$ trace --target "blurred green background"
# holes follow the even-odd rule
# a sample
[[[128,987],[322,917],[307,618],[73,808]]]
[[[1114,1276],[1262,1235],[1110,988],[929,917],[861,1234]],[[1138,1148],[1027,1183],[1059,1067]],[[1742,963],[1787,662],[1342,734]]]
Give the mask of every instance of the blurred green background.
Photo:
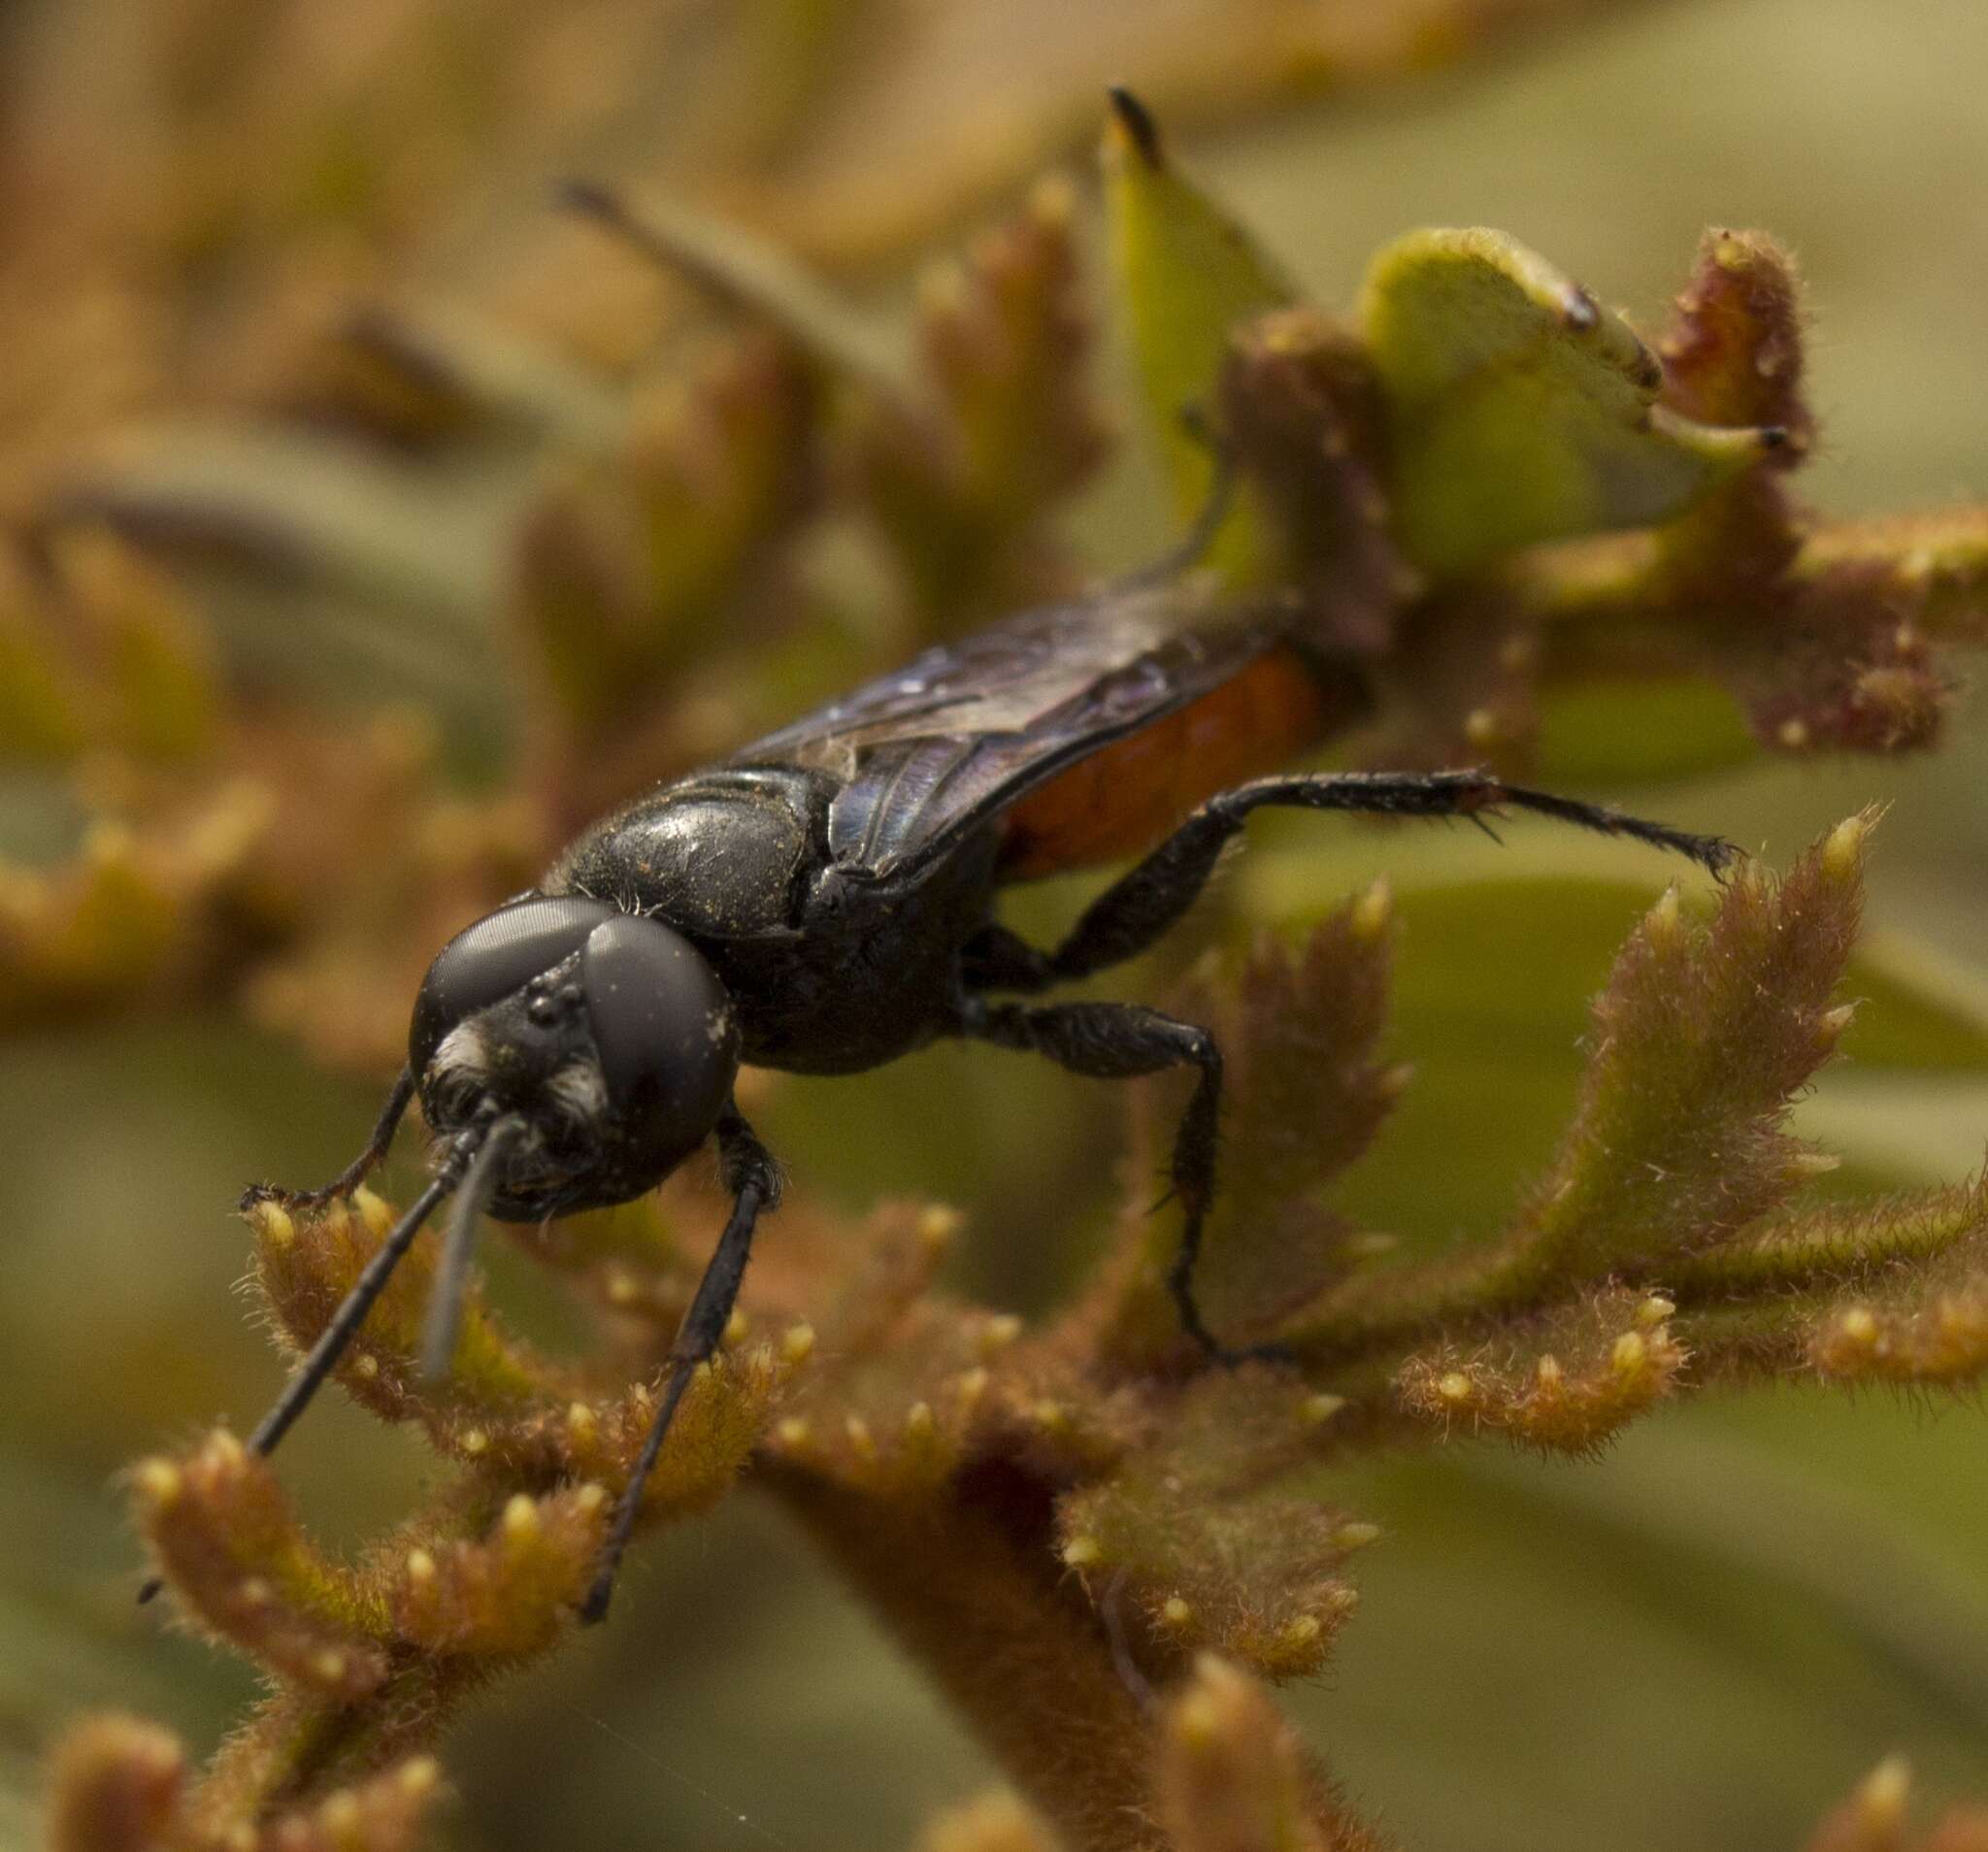
[[[1360,1809],[1414,1846],[1456,1849],[1788,1846],[1884,1752],[1905,1749],[1932,1794],[1988,1793],[1988,1431],[1978,1406],[1785,1394],[1705,1401],[1639,1426],[1596,1467],[1467,1448],[1370,1467],[1342,1499],[1387,1531],[1358,1566],[1363,1604],[1325,1679],[1287,1702]],[[1329,305],[1345,304],[1373,248],[1416,223],[1487,223],[1512,231],[1651,325],[1707,224],[1767,227],[1794,246],[1807,279],[1821,443],[1805,486],[1829,513],[1872,513],[1988,495],[1988,12],[1965,0],[1698,0],[1576,14],[1549,35],[1190,140],[1191,156]],[[220,1415],[251,1420],[281,1372],[240,1292],[248,1242],[227,1209],[248,1177],[315,1178],[359,1144],[375,1097],[228,1020],[194,1017],[19,1037],[0,1047],[0,1844],[30,1843],[36,1758],[61,1722],[90,1705],[147,1710],[207,1749],[252,1696],[251,1674],[132,1607],[138,1557],[114,1482],[120,1465]],[[993,1778],[986,1761],[766,1503],[749,1493],[643,1552],[613,1624],[486,1704],[448,1746],[450,1844],[855,1848],[907,1843],[931,1810]],[[1654,884],[1641,874],[1580,918],[1500,922],[1472,911],[1469,886],[1509,865],[1475,840],[1275,833],[1242,890],[1269,916],[1331,900],[1391,865],[1405,896],[1395,1047],[1420,1083],[1351,1189],[1359,1215],[1432,1249],[1495,1224],[1573,1100],[1585,1000]],[[1660,793],[1664,813],[1783,859],[1852,807],[1890,802],[1873,865],[1872,926],[1929,946],[1965,1046],[1939,1069],[1858,1073],[1858,1036],[1804,1112],[1862,1185],[1961,1177],[1988,1141],[1988,1070],[1967,1056],[1988,1031],[1988,736],[1971,705],[1938,759],[1742,769]],[[938,1051],[881,1075],[782,1090],[766,1128],[800,1178],[859,1204],[882,1189],[944,1193],[971,1214],[963,1281],[1006,1305],[1041,1305],[1070,1263],[1068,1202],[1110,1166],[1117,1119],[1103,1092],[1002,1057]],[[329,1398],[287,1446],[283,1477],[328,1541],[356,1542],[419,1498],[430,1456]],[[1099,562],[1135,557],[1160,526],[1142,465],[1129,457],[1080,513]],[[492,1245],[495,1292],[527,1322],[552,1316],[529,1266]],[[41,809],[0,783],[0,846],[24,854]],[[1016,66],[1047,55],[1019,14]],[[1521,831],[1509,854],[1570,866]],[[1476,947],[1474,987],[1456,983],[1462,939]]]

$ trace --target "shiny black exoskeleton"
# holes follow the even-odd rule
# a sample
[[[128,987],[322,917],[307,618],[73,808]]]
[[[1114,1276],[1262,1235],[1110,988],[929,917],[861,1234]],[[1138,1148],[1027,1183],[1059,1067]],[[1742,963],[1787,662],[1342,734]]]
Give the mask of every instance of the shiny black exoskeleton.
[[[251,1191],[292,1205],[348,1195],[382,1155],[414,1096],[440,1144],[434,1178],[395,1227],[249,1444],[268,1453],[325,1378],[428,1214],[459,1188],[439,1273],[424,1360],[439,1372],[451,1354],[472,1229],[481,1210],[518,1222],[629,1200],[658,1183],[712,1135],[735,1207],[677,1339],[655,1422],[624,1493],[585,1614],[604,1613],[641,1493],[693,1368],[714,1352],[735,1303],[758,1213],[779,1196],[775,1164],[731,1101],[740,1061],[823,1075],[867,1070],[947,1034],[1041,1052],[1078,1074],[1117,1078],[1187,1066],[1199,1078],[1177,1132],[1171,1170],[1185,1224],[1171,1284],[1186,1332],[1221,1358],[1192,1294],[1201,1228],[1213,1189],[1221,1056],[1208,1031],[1133,1004],[999,1002],[1078,979],[1144,950],[1185,912],[1250,811],[1268,806],[1429,817],[1519,808],[1686,853],[1716,872],[1731,852],[1724,843],[1571,800],[1502,784],[1481,773],[1296,775],[1260,778],[1212,797],[1091,906],[1059,947],[1030,947],[995,921],[1005,819],[1017,802],[1081,757],[1176,710],[1237,668],[1236,648],[1198,645],[1184,661],[1165,630],[1119,622],[1114,648],[1098,647],[1045,675],[1039,655],[1017,645],[1063,613],[1034,613],[929,656],[715,769],[662,787],[589,829],[559,857],[538,888],[465,929],[436,957],[414,1004],[406,1068],[364,1152],[336,1181],[315,1192]],[[1004,731],[972,725],[976,707],[1011,721]]]
[[[660,922],[576,895],[521,899],[465,930],[438,955],[417,996],[410,1039],[410,1059],[428,1124],[446,1135],[514,1116],[519,1123],[507,1162],[493,1183],[487,1207],[498,1218],[520,1221],[627,1201],[676,1166],[709,1135],[729,1096],[739,1061],[739,1033],[727,991],[689,941]]]
[[[960,990],[959,947],[990,918],[997,840],[991,831],[911,873],[882,879],[838,863],[829,843],[836,781],[820,772],[756,766],[699,775],[644,798],[582,835],[548,872],[546,891],[602,898],[651,919],[669,921],[702,954],[733,1002],[743,1060],[794,1072],[839,1074],[865,1071],[907,1053],[952,1026]]]

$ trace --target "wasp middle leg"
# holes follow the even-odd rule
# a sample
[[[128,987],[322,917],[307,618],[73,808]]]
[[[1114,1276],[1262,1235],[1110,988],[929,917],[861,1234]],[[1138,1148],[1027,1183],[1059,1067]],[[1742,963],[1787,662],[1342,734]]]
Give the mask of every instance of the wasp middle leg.
[[[1211,1356],[1224,1363],[1286,1354],[1276,1345],[1236,1348],[1223,1345],[1207,1326],[1194,1294],[1194,1279],[1207,1215],[1214,1191],[1223,1060],[1209,1031],[1143,1006],[1110,1002],[1041,1006],[994,1003],[969,997],[962,1006],[958,1032],[1007,1048],[1042,1053],[1072,1072],[1091,1077],[1130,1078],[1178,1067],[1197,1070],[1197,1082],[1176,1129],[1170,1166],[1172,1192],[1185,1215],[1180,1243],[1166,1280],[1185,1332]]]
[[[365,1179],[382,1162],[416,1090],[416,1078],[412,1066],[402,1067],[364,1148],[347,1169],[325,1185],[304,1190],[292,1190],[266,1183],[251,1185],[243,1195],[240,1206],[245,1210],[265,1201],[288,1209],[317,1207],[335,1200],[350,1200]]]

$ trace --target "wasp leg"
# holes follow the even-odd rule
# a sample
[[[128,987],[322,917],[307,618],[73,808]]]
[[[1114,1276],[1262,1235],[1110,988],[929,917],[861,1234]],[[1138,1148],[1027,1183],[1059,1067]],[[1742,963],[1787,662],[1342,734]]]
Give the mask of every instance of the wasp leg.
[[[1090,906],[1054,952],[1039,952],[1001,927],[990,927],[975,939],[963,960],[962,979],[967,988],[1034,991],[1089,976],[1146,950],[1180,919],[1203,890],[1224,849],[1257,808],[1276,807],[1396,816],[1465,817],[1480,823],[1506,810],[1530,811],[1604,834],[1626,837],[1692,858],[1717,876],[1738,851],[1720,839],[1696,836],[1602,806],[1503,783],[1480,771],[1430,773],[1298,774],[1260,778],[1215,796]]]
[[[1236,1349],[1222,1345],[1205,1324],[1193,1289],[1206,1216],[1214,1193],[1222,1060],[1213,1037],[1207,1030],[1142,1006],[1103,1001],[1032,1007],[968,998],[960,1010],[959,1033],[1008,1048],[1042,1053],[1072,1072],[1092,1077],[1129,1078],[1181,1066],[1198,1070],[1197,1083],[1176,1129],[1170,1168],[1172,1191],[1185,1214],[1180,1244],[1166,1280],[1185,1331],[1214,1359],[1231,1365],[1252,1357],[1284,1355],[1276,1345]]]
[[[669,1375],[652,1426],[615,1510],[591,1586],[580,1609],[581,1621],[592,1625],[606,1617],[616,1574],[639,1514],[645,1485],[657,1461],[679,1405],[696,1368],[716,1353],[738,1297],[760,1212],[778,1206],[779,1174],[773,1157],[735,1107],[728,1107],[716,1125],[721,1177],[734,1197],[734,1208],[672,1345]]]
[[[314,1189],[295,1191],[265,1183],[252,1185],[245,1191],[239,1206],[245,1210],[266,1201],[289,1209],[320,1206],[336,1199],[349,1199],[372,1171],[382,1161],[415,1091],[415,1076],[411,1066],[404,1066],[392,1088],[365,1146],[356,1159],[331,1182]]]

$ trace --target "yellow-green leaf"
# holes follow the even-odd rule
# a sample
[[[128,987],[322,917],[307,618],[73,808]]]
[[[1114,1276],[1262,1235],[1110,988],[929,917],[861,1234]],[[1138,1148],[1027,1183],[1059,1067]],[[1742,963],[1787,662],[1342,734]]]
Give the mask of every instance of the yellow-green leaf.
[[[1414,1077],[1375,1144],[1334,1189],[1332,1206],[1357,1226],[1399,1236],[1405,1253],[1441,1253],[1458,1233],[1495,1219],[1511,1190],[1541,1173],[1574,1097],[1590,997],[1605,981],[1615,947],[1672,873],[1664,862],[1617,845],[1514,824],[1502,849],[1437,831],[1361,831],[1331,844],[1311,840],[1246,857],[1237,868],[1242,914],[1298,932],[1323,918],[1349,887],[1385,871],[1400,924],[1386,1058],[1411,1065]],[[1952,1163],[1910,1162],[1848,1132],[1843,1110],[1866,1088],[1922,1078],[1929,1103],[1951,1100],[1969,1073],[1988,1070],[1988,984],[1905,934],[1872,931],[1852,955],[1839,996],[1860,1006],[1842,1040],[1846,1062],[1798,1112],[1798,1129],[1844,1155],[1861,1181],[1880,1185],[1954,1174]],[[1963,1104],[1942,1126],[1939,1158],[1973,1162],[1981,1148]],[[1928,1114],[1915,1108],[1909,1124],[1925,1132]]]
[[[1536,755],[1538,781],[1548,788],[1617,785],[1693,776],[1749,761],[1757,748],[1731,692],[1705,677],[1680,675],[1661,678],[1616,678],[1586,679],[1551,690],[1541,695]]]
[[[1209,495],[1213,464],[1209,447],[1190,433],[1183,416],[1209,412],[1234,328],[1252,317],[1296,301],[1298,290],[1285,272],[1224,210],[1181,175],[1167,155],[1150,116],[1128,92],[1117,90],[1103,149],[1116,305],[1139,374],[1143,397],[1180,516],[1191,519]],[[1256,535],[1257,514],[1244,503],[1232,513],[1211,552],[1212,563],[1233,582],[1246,582],[1263,548]]]
[[[1761,455],[1764,440],[1754,429],[1698,425],[1656,405],[1662,369],[1627,324],[1568,277],[1503,232],[1472,229],[1413,232],[1380,251],[1368,271],[1358,319],[1388,395],[1397,535],[1414,559],[1435,573],[1460,576],[1500,551],[1545,539],[1665,520]]]

